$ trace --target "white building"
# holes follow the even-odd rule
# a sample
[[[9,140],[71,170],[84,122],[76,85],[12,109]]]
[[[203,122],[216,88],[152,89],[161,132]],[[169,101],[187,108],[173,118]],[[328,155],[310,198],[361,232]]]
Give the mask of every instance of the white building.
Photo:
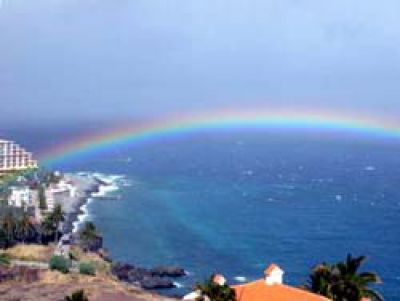
[[[3,173],[15,171],[19,171],[33,168],[37,168],[37,161],[33,160],[32,153],[28,152],[23,148],[19,145],[12,141],[4,140],[0,139],[0,173]]]
[[[63,179],[56,184],[51,184],[49,190],[54,194],[68,194],[69,197],[76,197],[77,192],[77,188],[72,184],[70,182]]]
[[[271,264],[264,272],[264,278],[267,285],[282,284],[283,282],[283,278],[284,272],[279,266],[275,264]]]
[[[34,206],[34,201],[33,192],[28,188],[30,187],[11,187],[10,190],[10,194],[8,198],[8,205],[11,206],[16,207],[20,207]]]
[[[47,209],[46,211],[50,212],[54,210],[55,205],[55,201],[54,194],[52,190],[53,189],[46,189],[45,191],[45,195],[47,207]]]

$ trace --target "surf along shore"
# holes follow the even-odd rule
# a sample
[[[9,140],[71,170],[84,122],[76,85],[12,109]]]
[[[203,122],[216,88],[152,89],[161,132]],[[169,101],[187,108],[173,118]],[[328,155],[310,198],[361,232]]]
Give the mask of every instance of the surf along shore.
[[[114,175],[105,175],[100,173],[80,172],[81,173],[63,174],[63,180],[71,185],[75,191],[74,196],[68,195],[69,194],[57,196],[57,203],[61,204],[66,215],[66,218],[62,228],[63,237],[68,237],[68,243],[79,244],[79,232],[80,228],[85,222],[89,220],[87,206],[90,201],[114,201],[120,199],[116,196],[112,196],[108,193],[118,190],[118,182],[122,180],[124,176]],[[176,287],[175,278],[185,276],[186,272],[183,268],[175,266],[165,265],[149,268],[139,267],[129,263],[114,262],[107,250],[103,246],[103,238],[101,234],[99,239],[95,245],[90,251],[98,253],[112,263],[112,273],[121,281],[139,286],[145,289],[152,290],[167,289]],[[61,238],[61,244],[63,243]]]
[[[92,194],[98,192],[101,186],[106,184],[101,182],[96,178],[92,176],[80,174],[65,174],[64,179],[72,185],[75,190],[74,196],[59,194],[57,197],[57,203],[61,204],[66,215],[65,221],[63,225],[62,230],[63,234],[70,234],[74,231],[76,231],[79,225],[79,221],[83,221],[83,218],[86,213],[84,208],[87,204],[92,196]]]

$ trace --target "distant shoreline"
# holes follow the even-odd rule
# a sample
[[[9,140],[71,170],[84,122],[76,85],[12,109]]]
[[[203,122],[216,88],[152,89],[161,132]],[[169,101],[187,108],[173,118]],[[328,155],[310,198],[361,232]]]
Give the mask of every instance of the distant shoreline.
[[[85,176],[77,174],[66,174],[65,177],[68,181],[71,181],[73,185],[77,190],[77,197],[67,197],[62,200],[61,203],[65,212],[66,216],[63,226],[62,231],[65,234],[71,234],[75,231],[76,223],[79,223],[79,217],[84,215],[83,207],[88,204],[89,200],[93,193],[97,193],[100,189],[101,183],[98,182],[95,177],[90,176],[90,174],[85,175]]]

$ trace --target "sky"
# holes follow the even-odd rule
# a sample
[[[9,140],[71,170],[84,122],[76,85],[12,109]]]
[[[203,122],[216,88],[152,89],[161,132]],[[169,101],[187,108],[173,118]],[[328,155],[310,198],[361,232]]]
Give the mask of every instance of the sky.
[[[333,1],[309,0],[102,0],[0,0],[0,108],[2,115],[0,124],[9,124],[104,121],[113,122],[146,118],[159,118],[170,115],[215,110],[226,108],[308,110],[320,109],[348,112],[354,115],[372,115],[396,120],[400,114],[400,1],[338,0]]]

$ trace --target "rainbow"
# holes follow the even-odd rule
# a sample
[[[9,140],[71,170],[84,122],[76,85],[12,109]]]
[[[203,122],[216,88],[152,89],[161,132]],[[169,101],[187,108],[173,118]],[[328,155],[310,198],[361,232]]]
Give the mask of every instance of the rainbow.
[[[108,131],[80,137],[75,140],[60,144],[44,153],[38,158],[44,163],[54,163],[109,149],[121,145],[129,145],[149,141],[178,136],[182,136],[199,132],[226,130],[262,130],[266,129],[273,130],[316,130],[346,132],[366,135],[375,137],[394,138],[400,139],[400,128],[386,121],[369,119],[371,118],[350,117],[339,114],[316,112],[311,113],[272,111],[263,110],[259,111],[225,111],[197,114],[187,114],[183,116],[174,116],[169,118],[132,125],[124,125]]]

